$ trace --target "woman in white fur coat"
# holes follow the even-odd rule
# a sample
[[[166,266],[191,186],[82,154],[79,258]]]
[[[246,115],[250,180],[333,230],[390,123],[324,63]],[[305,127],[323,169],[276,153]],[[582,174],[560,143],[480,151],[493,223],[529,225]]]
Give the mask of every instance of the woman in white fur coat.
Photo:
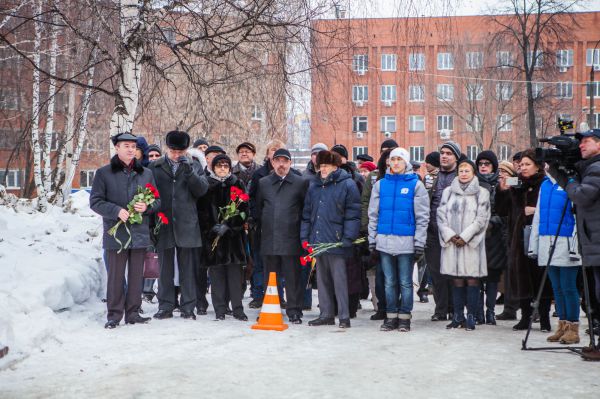
[[[466,327],[467,331],[475,329],[475,318],[479,297],[479,278],[487,276],[487,266],[485,248],[485,236],[490,214],[490,200],[488,190],[480,188],[479,181],[475,175],[476,167],[472,161],[465,159],[459,162],[457,176],[449,187],[444,190],[437,213],[440,241],[442,247],[441,260],[441,274],[454,277],[453,295],[454,315],[452,322],[447,326],[448,329]],[[465,301],[467,306],[467,316],[466,321],[464,314]]]

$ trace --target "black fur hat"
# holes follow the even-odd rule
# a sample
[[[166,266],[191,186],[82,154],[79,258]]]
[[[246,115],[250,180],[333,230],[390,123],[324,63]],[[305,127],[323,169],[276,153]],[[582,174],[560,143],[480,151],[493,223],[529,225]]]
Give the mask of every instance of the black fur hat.
[[[186,150],[190,145],[190,137],[188,133],[181,131],[169,131],[166,136],[166,146],[174,150]]]
[[[340,155],[335,152],[329,151],[320,151],[317,155],[316,161],[317,167],[321,167],[319,166],[323,164],[328,164],[332,165],[337,166],[339,167],[342,163],[342,161]]]

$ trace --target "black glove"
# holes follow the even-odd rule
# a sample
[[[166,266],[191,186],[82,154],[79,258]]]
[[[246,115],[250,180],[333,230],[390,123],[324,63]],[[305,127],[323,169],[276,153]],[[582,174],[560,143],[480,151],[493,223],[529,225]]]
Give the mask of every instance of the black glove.
[[[178,158],[179,167],[182,168],[183,172],[186,174],[191,174],[192,170],[192,165],[191,161],[188,157],[184,156],[182,156]]]
[[[369,258],[369,268],[375,267],[376,265],[380,263],[380,256],[379,251],[378,251],[375,249],[371,251]]]
[[[353,241],[348,239],[342,239],[342,247],[345,248],[349,248],[353,246]]]
[[[376,243],[369,243],[369,251],[371,252],[375,250],[376,248]]]
[[[424,249],[423,247],[415,246],[414,249],[414,261],[417,262],[418,262],[423,258],[424,254]]]
[[[216,224],[211,230],[211,232],[215,234],[219,237],[221,237],[227,233],[230,229],[226,224]]]

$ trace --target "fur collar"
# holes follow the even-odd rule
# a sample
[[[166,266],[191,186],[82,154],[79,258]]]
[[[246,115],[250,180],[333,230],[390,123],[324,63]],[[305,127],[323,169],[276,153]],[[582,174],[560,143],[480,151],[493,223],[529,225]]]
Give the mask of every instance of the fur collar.
[[[458,177],[455,177],[451,184],[451,189],[453,193],[460,195],[475,195],[479,193],[480,187],[479,181],[477,177],[473,178],[465,190],[462,189]]]
[[[115,155],[111,159],[110,163],[112,172],[116,173],[124,170],[125,167],[118,157],[119,156]],[[136,159],[134,159],[134,163],[133,170],[139,174],[142,174],[144,169],[141,163]]]

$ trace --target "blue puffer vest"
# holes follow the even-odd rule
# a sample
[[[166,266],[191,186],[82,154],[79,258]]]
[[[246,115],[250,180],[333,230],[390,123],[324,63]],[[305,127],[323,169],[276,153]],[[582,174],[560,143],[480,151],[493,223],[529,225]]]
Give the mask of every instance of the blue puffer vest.
[[[540,203],[540,212],[539,235],[549,235],[554,236],[557,232],[563,210],[565,205],[565,201],[569,202],[565,214],[558,236],[566,237],[570,237],[573,233],[575,222],[574,216],[572,210],[572,204],[568,197],[566,192],[557,184],[553,183],[550,179],[546,178],[541,186]]]
[[[380,189],[378,229],[378,234],[404,236],[414,236],[416,228],[414,212],[414,204],[415,188],[418,181],[418,176],[413,173],[408,174],[386,174],[384,179],[380,180]]]

